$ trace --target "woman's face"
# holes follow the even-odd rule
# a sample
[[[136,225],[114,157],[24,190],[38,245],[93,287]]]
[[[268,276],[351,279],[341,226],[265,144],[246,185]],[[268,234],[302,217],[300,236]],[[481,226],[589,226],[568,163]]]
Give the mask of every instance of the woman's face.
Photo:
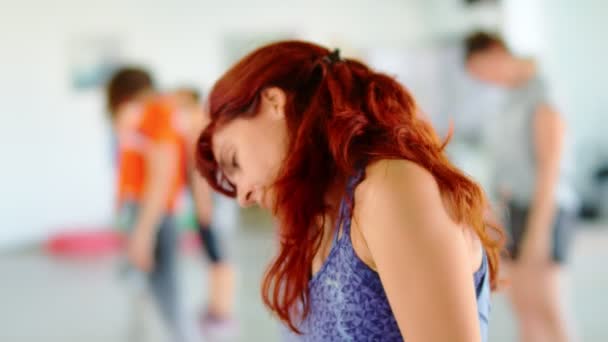
[[[511,78],[512,71],[511,64],[511,58],[507,52],[500,48],[491,48],[486,51],[474,53],[467,62],[467,68],[470,74],[477,79],[484,82],[500,86],[508,85]]]
[[[274,87],[263,90],[261,94],[259,111],[255,116],[248,118],[237,118],[223,125],[216,130],[212,138],[213,152],[222,172],[230,182],[236,186],[237,200],[242,207],[246,207],[256,204],[266,209],[272,209],[275,202],[274,184],[286,155],[289,142],[284,110],[285,106],[286,95],[281,89]]]

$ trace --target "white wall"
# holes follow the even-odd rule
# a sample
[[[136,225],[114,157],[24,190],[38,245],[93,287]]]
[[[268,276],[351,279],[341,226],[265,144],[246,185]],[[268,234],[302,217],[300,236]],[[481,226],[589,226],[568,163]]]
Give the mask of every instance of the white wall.
[[[383,1],[349,0],[331,1],[259,1],[227,0],[220,2],[187,0],[167,1],[93,1],[70,0],[42,1],[2,1],[0,12],[0,188],[3,195],[0,201],[0,247],[17,245],[41,239],[64,227],[86,228],[107,225],[112,217],[113,187],[109,133],[103,110],[103,98],[99,91],[76,92],[72,90],[69,78],[69,48],[74,39],[117,34],[121,36],[125,54],[128,60],[145,63],[154,70],[161,85],[173,86],[184,82],[208,87],[224,68],[222,42],[225,34],[251,31],[270,32],[280,31],[297,32],[303,37],[324,43],[349,42],[352,46],[393,45],[417,38],[424,33],[425,27],[415,1],[387,0]]]
[[[555,3],[544,0],[548,42],[545,56],[543,56],[548,68],[552,71],[558,96],[563,99],[564,110],[569,119],[571,129],[576,140],[576,163],[579,170],[578,184],[582,192],[591,192],[593,184],[589,181],[593,171],[600,163],[604,165],[608,164],[608,135],[605,131],[608,127],[608,98],[605,90],[608,83],[608,40],[605,35],[608,31],[608,3],[600,0],[584,0],[575,2],[560,0]]]

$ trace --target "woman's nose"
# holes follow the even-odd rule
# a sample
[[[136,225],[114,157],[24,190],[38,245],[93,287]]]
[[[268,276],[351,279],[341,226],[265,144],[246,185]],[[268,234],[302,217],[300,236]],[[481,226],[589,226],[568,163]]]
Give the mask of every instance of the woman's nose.
[[[239,191],[237,195],[237,199],[239,204],[242,208],[247,208],[253,205],[254,204],[253,191],[251,190],[245,190],[243,191]]]

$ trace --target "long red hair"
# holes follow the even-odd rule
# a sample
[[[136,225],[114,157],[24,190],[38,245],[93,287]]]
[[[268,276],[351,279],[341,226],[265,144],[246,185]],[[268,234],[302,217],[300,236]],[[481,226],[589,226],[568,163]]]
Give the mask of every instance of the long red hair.
[[[503,235],[498,226],[487,219],[488,205],[481,188],[450,163],[444,152],[445,145],[429,124],[418,115],[419,111],[410,93],[391,77],[374,71],[356,60],[330,58],[330,51],[318,45],[296,41],[285,41],[264,46],[245,57],[224,74],[216,83],[209,96],[209,109],[211,121],[198,140],[196,155],[198,169],[216,190],[232,197],[236,196],[236,189],[222,173],[212,151],[212,136],[215,129],[237,117],[253,116],[257,113],[261,91],[268,87],[280,87],[287,95],[285,113],[290,139],[287,155],[274,188],[277,198],[274,210],[280,222],[280,243],[278,254],[267,270],[263,281],[262,294],[265,304],[294,330],[298,331],[292,314],[303,304],[303,316],[309,312],[308,283],[310,278],[312,261],[321,241],[323,218],[336,210],[325,202],[328,191],[337,180],[343,180],[361,167],[382,159],[406,159],[421,165],[433,175],[455,221],[472,227],[482,242],[489,260],[492,288],[496,286]]]

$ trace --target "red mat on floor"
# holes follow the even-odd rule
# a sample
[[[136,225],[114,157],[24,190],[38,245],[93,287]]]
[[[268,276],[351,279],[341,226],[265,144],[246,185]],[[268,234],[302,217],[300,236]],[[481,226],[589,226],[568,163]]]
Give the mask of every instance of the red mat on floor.
[[[45,250],[49,253],[57,256],[80,257],[101,256],[113,254],[120,251],[124,248],[126,239],[124,234],[114,229],[86,230],[71,229],[57,234],[49,239],[45,245]],[[201,248],[201,244],[198,235],[195,231],[187,231],[180,234],[180,248],[183,252],[190,253],[195,253]]]
[[[50,238],[47,242],[45,248],[48,252],[54,255],[69,256],[100,256],[114,253],[122,249],[124,245],[124,238],[123,234],[113,229],[87,230],[85,231],[73,229],[62,232]]]

